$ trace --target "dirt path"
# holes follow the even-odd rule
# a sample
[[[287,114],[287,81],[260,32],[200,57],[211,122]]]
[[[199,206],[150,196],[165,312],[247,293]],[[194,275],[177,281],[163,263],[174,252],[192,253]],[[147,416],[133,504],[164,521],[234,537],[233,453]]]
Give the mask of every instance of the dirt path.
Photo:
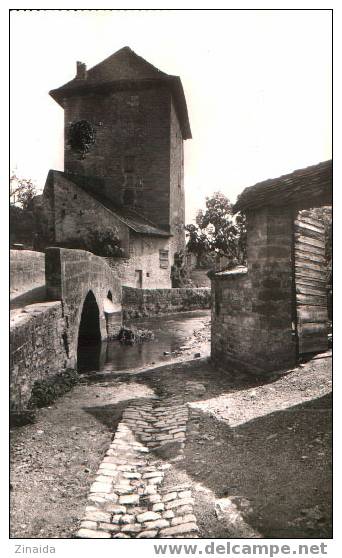
[[[320,538],[331,536],[330,506],[331,490],[330,474],[331,422],[330,399],[330,358],[312,361],[282,377],[256,378],[230,370],[225,373],[213,369],[206,359],[173,363],[137,374],[116,374],[103,376],[79,385],[49,408],[39,410],[37,423],[12,430],[12,537],[39,538],[49,537],[66,538],[74,536],[84,512],[89,491],[97,470],[110,444],[123,410],[134,402],[181,395],[189,409],[184,453],[174,458],[166,451],[157,457],[163,462],[172,464],[165,474],[165,487],[170,482],[191,485],[200,537],[227,537],[248,536]]]
[[[108,384],[79,385],[49,408],[39,410],[36,424],[14,429],[11,434],[12,445],[11,456],[11,481],[12,485],[11,512],[12,537],[37,538],[53,537],[60,538],[71,538],[76,531],[83,512],[89,488],[99,465],[109,445],[117,423],[126,404],[133,399],[153,396],[153,390],[127,378],[125,382],[115,379]]]

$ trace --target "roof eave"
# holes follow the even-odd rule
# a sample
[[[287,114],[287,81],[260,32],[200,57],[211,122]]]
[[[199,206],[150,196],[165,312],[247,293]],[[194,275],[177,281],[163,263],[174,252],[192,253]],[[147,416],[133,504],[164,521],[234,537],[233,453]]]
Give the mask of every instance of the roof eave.
[[[240,211],[247,211],[269,206],[277,206],[285,200],[275,199],[273,195],[273,190],[270,190],[270,198],[264,199],[267,192],[267,188],[279,187],[279,194],[283,194],[285,182],[289,180],[295,181],[291,188],[295,188],[296,182],[312,180],[314,185],[309,199],[306,192],[299,192],[291,198],[290,194],[285,204],[293,206],[301,205],[303,208],[315,202],[319,202],[319,205],[331,205],[332,201],[332,161],[329,160],[298,170],[276,178],[268,179],[246,188],[242,191],[233,207],[234,214]],[[255,198],[256,192],[264,190],[261,195],[263,199],[257,200]],[[324,187],[320,190],[317,189],[317,180],[321,181]]]
[[[64,109],[64,98],[77,94],[84,94],[104,88],[109,90],[114,87],[123,86],[133,83],[137,83],[149,85],[153,85],[153,83],[160,83],[171,84],[170,88],[176,102],[176,108],[181,127],[183,138],[185,140],[192,138],[186,100],[182,84],[179,76],[161,76],[157,78],[150,78],[138,80],[116,80],[101,82],[74,79],[60,87],[49,91],[49,95]]]

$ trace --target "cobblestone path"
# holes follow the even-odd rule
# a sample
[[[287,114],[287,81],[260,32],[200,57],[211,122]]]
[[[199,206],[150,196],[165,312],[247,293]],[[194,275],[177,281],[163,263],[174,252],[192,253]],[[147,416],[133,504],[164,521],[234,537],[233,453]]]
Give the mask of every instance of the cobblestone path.
[[[171,465],[165,455],[169,455],[171,461],[184,451],[188,410],[182,397],[171,397],[161,400],[136,402],[125,409],[109,449],[100,466],[95,480],[91,487],[85,514],[76,536],[82,538],[197,538],[198,528],[193,509],[193,501],[189,484],[173,485],[169,480],[167,488],[163,488],[164,475]]]

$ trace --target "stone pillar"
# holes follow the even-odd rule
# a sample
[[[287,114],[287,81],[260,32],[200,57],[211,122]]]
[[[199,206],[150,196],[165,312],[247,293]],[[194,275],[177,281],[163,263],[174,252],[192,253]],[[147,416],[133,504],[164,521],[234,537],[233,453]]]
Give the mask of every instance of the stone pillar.
[[[255,322],[255,362],[269,370],[294,366],[296,362],[296,347],[295,332],[292,328],[294,307],[293,288],[293,216],[291,207],[263,207],[247,214],[247,252],[248,272],[251,282],[252,314]]]

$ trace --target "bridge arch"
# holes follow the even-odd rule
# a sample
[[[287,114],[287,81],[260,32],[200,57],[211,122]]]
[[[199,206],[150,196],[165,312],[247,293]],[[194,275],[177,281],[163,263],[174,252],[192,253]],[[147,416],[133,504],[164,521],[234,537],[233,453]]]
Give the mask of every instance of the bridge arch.
[[[84,300],[83,304],[78,332],[78,345],[96,344],[101,341],[100,320],[100,316],[99,307],[93,292],[90,289]]]
[[[78,330],[77,345],[77,365],[79,370],[87,367],[87,363],[89,356],[97,353],[100,349],[101,338],[100,317],[100,310],[95,296],[92,290],[89,290],[84,300],[81,313]]]
[[[100,340],[104,340],[119,331],[121,326],[121,282],[108,264],[105,259],[85,251],[52,247],[46,250],[46,281],[48,297],[52,300],[61,300],[65,325],[64,337],[67,348],[68,366],[75,367],[78,363],[80,348],[97,341],[100,347]],[[108,311],[110,315],[110,327],[106,327],[108,323],[107,316]],[[111,294],[111,298],[107,295]]]

